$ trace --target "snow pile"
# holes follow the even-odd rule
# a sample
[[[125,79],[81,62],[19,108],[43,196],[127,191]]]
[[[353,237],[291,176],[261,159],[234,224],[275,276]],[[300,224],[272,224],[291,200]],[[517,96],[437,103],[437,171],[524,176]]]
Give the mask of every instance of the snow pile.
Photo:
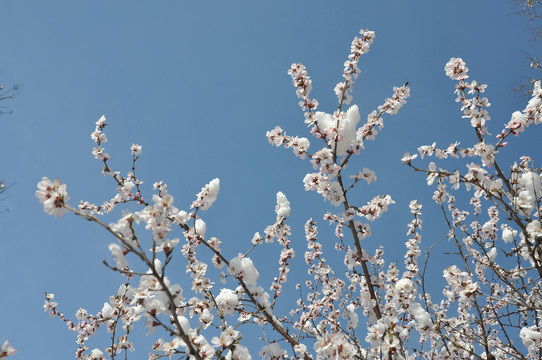
[[[356,127],[360,120],[359,109],[357,105],[353,105],[344,113],[344,117],[339,119],[338,133],[339,139],[337,146],[337,155],[340,156],[345,155],[347,151],[354,145],[356,144]],[[337,126],[337,118],[330,114],[322,112],[316,112],[315,116],[319,130],[326,135],[331,135],[333,131]],[[331,141],[329,144],[333,149],[335,146],[335,141]]]
[[[243,258],[235,257],[230,261],[230,265],[227,271],[232,275],[243,280],[247,284],[251,286],[256,287],[259,274],[250,258]]]
[[[287,217],[289,216],[291,211],[290,207],[290,203],[287,198],[283,193],[279,191],[276,196],[277,196],[277,204],[275,208],[275,211],[277,215],[277,218]]]

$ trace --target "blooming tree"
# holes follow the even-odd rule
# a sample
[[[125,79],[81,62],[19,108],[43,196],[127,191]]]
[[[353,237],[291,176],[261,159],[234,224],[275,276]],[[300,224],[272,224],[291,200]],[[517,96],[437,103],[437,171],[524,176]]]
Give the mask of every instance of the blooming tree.
[[[442,209],[449,228],[447,234],[456,246],[459,263],[442,271],[447,284],[442,293],[430,294],[426,286],[426,265],[420,257],[422,205],[415,200],[410,203],[412,219],[407,226],[404,265],[386,261],[382,247],[371,253],[362,246],[372,234],[370,223],[380,218],[394,202],[387,193],[358,204],[349,197],[354,186],[376,182],[376,174],[368,168],[348,172],[347,166],[382,129],[384,117],[397,113],[411,93],[407,84],[393,88],[393,93],[362,122],[358,105],[350,105],[354,83],[360,73],[357,61],[369,50],[376,34],[364,29],[352,42],[350,54],[344,64],[343,79],[335,88],[339,106],[330,114],[318,110],[318,100],[310,98],[312,83],[304,65],[293,63],[289,70],[305,119],[316,144],[312,151],[308,138],[288,135],[278,126],[266,133],[270,144],[292,149],[295,155],[310,162],[314,171],[302,178],[306,190],[315,191],[337,208],[322,217],[335,227],[336,249],[344,264],[326,260],[315,219],[308,219],[305,225],[307,280],[295,286],[301,295],[294,301],[285,305],[291,311],[281,314],[278,304],[290,300],[281,296],[288,283],[289,268],[296,255],[290,241],[291,230],[286,221],[292,211],[286,195],[278,191],[274,222],[232,254],[217,237],[207,234],[204,214],[218,198],[220,179],[212,180],[202,188],[188,210],[174,207],[174,199],[163,182],[155,182],[153,195],[142,194],[142,180],[136,174],[136,163],[142,155],[142,146],[132,144],[132,170],[125,175],[113,168],[105,148],[107,119],[101,116],[91,136],[96,145],[91,153],[103,164],[103,174],[112,178],[117,194],[99,206],[82,200],[77,208],[70,205],[65,183],[42,178],[36,193],[46,213],[58,217],[71,212],[103,227],[115,241],[108,246],[115,262],[104,264],[127,279],[95,315],[81,308],[72,320],[61,313],[52,293],[46,293],[44,309],[77,333],[76,359],[115,359],[135,348],[130,335],[134,327],[141,323],[156,340],[149,352],[149,359],[177,356],[193,359],[250,359],[255,356],[272,359],[288,358],[317,359],[451,359],[542,358],[542,333],[541,328],[542,224],[539,217],[541,190],[540,171],[526,155],[506,171],[496,159],[510,138],[541,122],[542,90],[538,82],[527,107],[514,115],[495,140],[487,129],[489,100],[482,96],[486,86],[475,81],[467,83],[468,71],[462,59],[452,58],[445,67],[446,74],[457,83],[455,93],[479,141],[463,149],[458,142],[441,149],[434,144],[419,147],[417,155],[404,154],[402,162],[427,175],[427,183],[437,187],[433,198]],[[275,276],[268,284],[250,255],[254,249],[276,242],[281,249]],[[470,158],[466,172],[444,170],[432,162],[425,168],[413,162],[417,157]],[[101,348],[90,349],[86,342],[101,328],[110,333],[112,340]],[[448,188],[472,194],[469,211],[460,209]],[[242,334],[256,324],[262,331],[262,344],[247,343]],[[187,279],[180,279],[172,268],[173,257],[185,257]],[[106,224],[108,214],[119,206],[125,210],[121,218]]]

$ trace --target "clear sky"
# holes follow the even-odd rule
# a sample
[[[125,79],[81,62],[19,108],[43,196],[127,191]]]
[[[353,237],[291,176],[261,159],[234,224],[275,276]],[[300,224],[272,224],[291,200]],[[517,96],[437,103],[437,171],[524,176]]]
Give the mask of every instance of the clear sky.
[[[302,179],[313,168],[287,150],[271,147],[264,134],[279,124],[288,134],[309,137],[287,69],[293,61],[305,64],[313,81],[312,96],[320,101],[320,110],[330,112],[336,110],[335,84],[341,80],[342,66],[348,55],[351,41],[362,27],[377,32],[371,51],[359,61],[362,72],[355,85],[353,103],[359,105],[362,119],[392,94],[392,88],[410,81],[411,97],[398,115],[385,117],[385,129],[350,166],[353,173],[365,166],[377,172],[378,183],[360,187],[354,198],[362,205],[375,195],[389,193],[397,203],[375,224],[367,248],[384,245],[389,259],[402,263],[406,226],[410,219],[408,203],[415,198],[425,205],[423,241],[427,247],[444,235],[446,230],[423,177],[400,163],[404,152],[435,141],[445,147],[456,139],[470,146],[475,138],[454,100],[454,83],[445,76],[443,66],[452,57],[462,57],[469,67],[471,78],[488,84],[486,95],[492,104],[490,129],[496,134],[514,111],[526,106],[512,90],[530,73],[522,51],[531,50],[525,18],[515,15],[509,1],[482,0],[430,1],[306,1],[212,1],[0,0],[0,21],[3,29],[0,50],[0,84],[21,84],[19,95],[7,104],[14,114],[1,116],[0,177],[13,184],[0,207],[10,211],[0,216],[0,341],[7,339],[18,351],[16,359],[72,359],[76,347],[74,334],[43,312],[44,291],[54,292],[63,312],[72,317],[80,306],[95,314],[123,280],[100,263],[110,256],[106,246],[114,240],[95,225],[70,215],[59,219],[46,216],[34,194],[40,177],[60,178],[67,185],[73,206],[81,199],[99,204],[115,195],[112,179],[101,176],[101,164],[91,156],[93,123],[104,113],[108,119],[106,150],[112,155],[111,164],[124,173],[130,170],[130,144],[137,143],[144,147],[137,171],[148,194],[154,181],[164,180],[175,197],[177,207],[187,210],[202,186],[219,176],[222,188],[214,207],[204,214],[209,235],[220,237],[230,258],[247,248],[253,233],[274,222],[275,192],[284,191],[292,205],[291,224],[298,265],[289,285],[303,280],[304,222],[311,217],[320,223],[322,238],[334,242],[321,215],[334,208],[317,194],[304,191]],[[531,131],[509,147],[510,159],[527,151],[540,163],[539,132]],[[260,274],[268,267],[274,275],[279,250],[274,255],[261,257]],[[149,349],[136,343],[140,359]],[[436,283],[441,280],[441,266],[435,272]],[[179,276],[184,275],[184,266],[178,262]],[[442,256],[434,263],[450,261]],[[115,221],[116,213],[105,222]]]

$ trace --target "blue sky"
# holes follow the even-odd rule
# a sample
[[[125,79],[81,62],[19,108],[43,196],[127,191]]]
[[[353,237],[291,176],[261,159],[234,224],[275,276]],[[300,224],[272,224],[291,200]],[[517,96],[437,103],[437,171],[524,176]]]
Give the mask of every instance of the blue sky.
[[[375,225],[367,248],[384,245],[390,260],[401,260],[409,216],[408,203],[416,197],[424,206],[424,245],[430,245],[446,233],[431,197],[433,190],[425,185],[424,178],[400,163],[404,152],[435,141],[445,147],[456,139],[470,145],[475,138],[453,98],[454,83],[444,75],[444,64],[452,57],[462,57],[469,67],[471,78],[488,84],[486,95],[492,104],[490,129],[496,134],[514,111],[526,106],[512,89],[530,74],[522,52],[532,49],[524,18],[514,14],[509,1],[480,0],[434,1],[228,1],[70,1],[1,0],[0,17],[3,28],[0,62],[0,84],[21,84],[19,95],[7,104],[14,114],[1,116],[2,138],[0,145],[0,177],[13,186],[0,206],[10,211],[0,215],[0,282],[3,288],[0,300],[0,341],[7,339],[18,349],[17,359],[45,359],[72,358],[75,348],[75,334],[43,312],[44,291],[54,292],[66,315],[72,316],[80,306],[95,314],[123,280],[100,264],[112,239],[100,228],[71,215],[58,219],[46,216],[34,194],[37,183],[43,175],[66,182],[73,206],[81,199],[101,203],[114,195],[114,183],[101,175],[101,165],[91,156],[93,123],[104,113],[108,119],[106,147],[114,167],[126,173],[131,165],[130,144],[137,143],[144,147],[137,171],[149,196],[153,181],[166,181],[179,209],[187,209],[201,187],[217,176],[221,179],[221,192],[213,208],[204,214],[209,235],[219,236],[232,257],[247,248],[252,235],[274,221],[275,193],[283,191],[292,203],[291,224],[300,278],[292,278],[291,285],[303,280],[304,222],[311,217],[319,222],[323,237],[334,243],[321,215],[333,208],[315,193],[304,192],[302,178],[312,167],[286,150],[271,147],[264,133],[279,124],[290,135],[309,136],[287,70],[293,61],[305,64],[313,81],[312,97],[319,99],[321,111],[331,112],[336,109],[335,84],[341,80],[342,65],[349,53],[350,42],[362,27],[377,32],[371,51],[360,60],[361,75],[355,86],[353,103],[358,104],[363,118],[392,94],[392,87],[410,81],[411,97],[398,115],[385,117],[385,129],[350,166],[353,173],[365,166],[377,172],[378,183],[360,188],[354,197],[361,205],[377,194],[389,193],[397,204]],[[540,162],[537,131],[529,131],[507,149],[507,162],[528,151]],[[276,259],[263,256],[260,267],[276,269]],[[148,349],[141,345],[139,354],[146,354]],[[184,266],[179,262],[179,275],[184,274]],[[441,281],[438,269],[435,282]]]

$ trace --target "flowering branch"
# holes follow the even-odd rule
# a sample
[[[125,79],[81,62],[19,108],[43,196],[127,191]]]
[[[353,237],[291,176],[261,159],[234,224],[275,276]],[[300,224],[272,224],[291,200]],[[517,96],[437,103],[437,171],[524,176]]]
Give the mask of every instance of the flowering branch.
[[[324,246],[318,238],[317,222],[310,218],[305,225],[307,276],[304,286],[297,284],[300,295],[287,315],[278,314],[295,252],[290,239],[290,202],[282,192],[277,193],[275,222],[253,236],[246,250],[228,255],[217,237],[208,235],[204,215],[219,197],[220,179],[213,179],[202,188],[187,211],[178,209],[164,182],[154,182],[152,195],[143,196],[143,181],[136,176],[136,164],[142,153],[141,145],[131,144],[131,170],[124,176],[114,169],[103,146],[107,141],[105,116],[100,117],[91,136],[96,145],[91,153],[103,164],[102,172],[114,179],[116,194],[100,206],[82,200],[78,208],[70,206],[65,184],[43,178],[35,192],[46,213],[58,217],[70,212],[102,227],[117,240],[108,246],[116,265],[103,264],[127,278],[96,316],[79,309],[76,324],[59,312],[53,294],[46,294],[45,310],[77,332],[77,359],[110,359],[135,347],[127,339],[135,323],[143,319],[150,335],[157,330],[170,339],[157,338],[148,359],[177,355],[192,359],[252,360],[249,348],[243,345],[242,326],[251,323],[261,327],[263,344],[259,353],[263,358],[328,359],[522,359],[542,357],[542,302],[542,222],[540,218],[542,199],[542,174],[526,156],[513,164],[508,175],[497,158],[509,139],[542,121],[542,90],[538,82],[526,109],[515,113],[492,145],[489,135],[489,100],[482,96],[487,85],[466,81],[468,70],[463,60],[454,57],[446,64],[445,73],[457,83],[455,93],[464,116],[475,131],[477,143],[461,149],[459,141],[441,150],[435,144],[420,146],[416,155],[405,154],[402,161],[416,171],[425,173],[427,184],[436,186],[433,198],[442,211],[448,228],[446,238],[452,240],[460,263],[442,270],[446,283],[440,300],[434,300],[426,289],[429,249],[422,272],[419,268],[421,249],[422,205],[415,200],[411,201],[403,273],[396,262],[386,262],[382,246],[370,254],[362,243],[372,236],[370,222],[380,219],[394,201],[385,193],[360,204],[353,202],[350,190],[366,181],[369,186],[378,178],[368,167],[348,175],[346,168],[382,128],[385,114],[396,114],[411,94],[407,85],[393,88],[393,95],[368,115],[363,125],[357,104],[344,110],[342,105],[351,103],[353,84],[360,72],[358,65],[361,55],[368,52],[376,34],[363,29],[353,42],[343,72],[344,81],[335,87],[339,107],[332,113],[317,111],[318,101],[309,97],[313,84],[304,65],[293,63],[289,70],[310,133],[322,142],[321,148],[308,152],[311,144],[308,138],[287,135],[279,125],[265,134],[272,145],[291,148],[296,156],[309,161],[314,171],[303,178],[305,190],[315,191],[340,211],[327,213],[322,217],[335,227],[335,250],[342,254],[344,267],[324,258]],[[265,290],[254,260],[260,247],[276,241],[280,247],[277,272]],[[444,170],[431,161],[426,169],[412,163],[417,157],[472,158],[466,172]],[[111,335],[110,347],[89,351],[86,341],[104,324]],[[182,286],[173,282],[172,260],[181,253],[189,279]],[[458,191],[462,184],[468,192],[472,191],[470,211],[459,209],[447,186]],[[108,225],[103,219],[117,206],[132,203],[119,220]],[[228,287],[217,289],[215,279]],[[150,237],[139,236],[143,230],[149,231]],[[519,337],[524,348],[513,343]]]

